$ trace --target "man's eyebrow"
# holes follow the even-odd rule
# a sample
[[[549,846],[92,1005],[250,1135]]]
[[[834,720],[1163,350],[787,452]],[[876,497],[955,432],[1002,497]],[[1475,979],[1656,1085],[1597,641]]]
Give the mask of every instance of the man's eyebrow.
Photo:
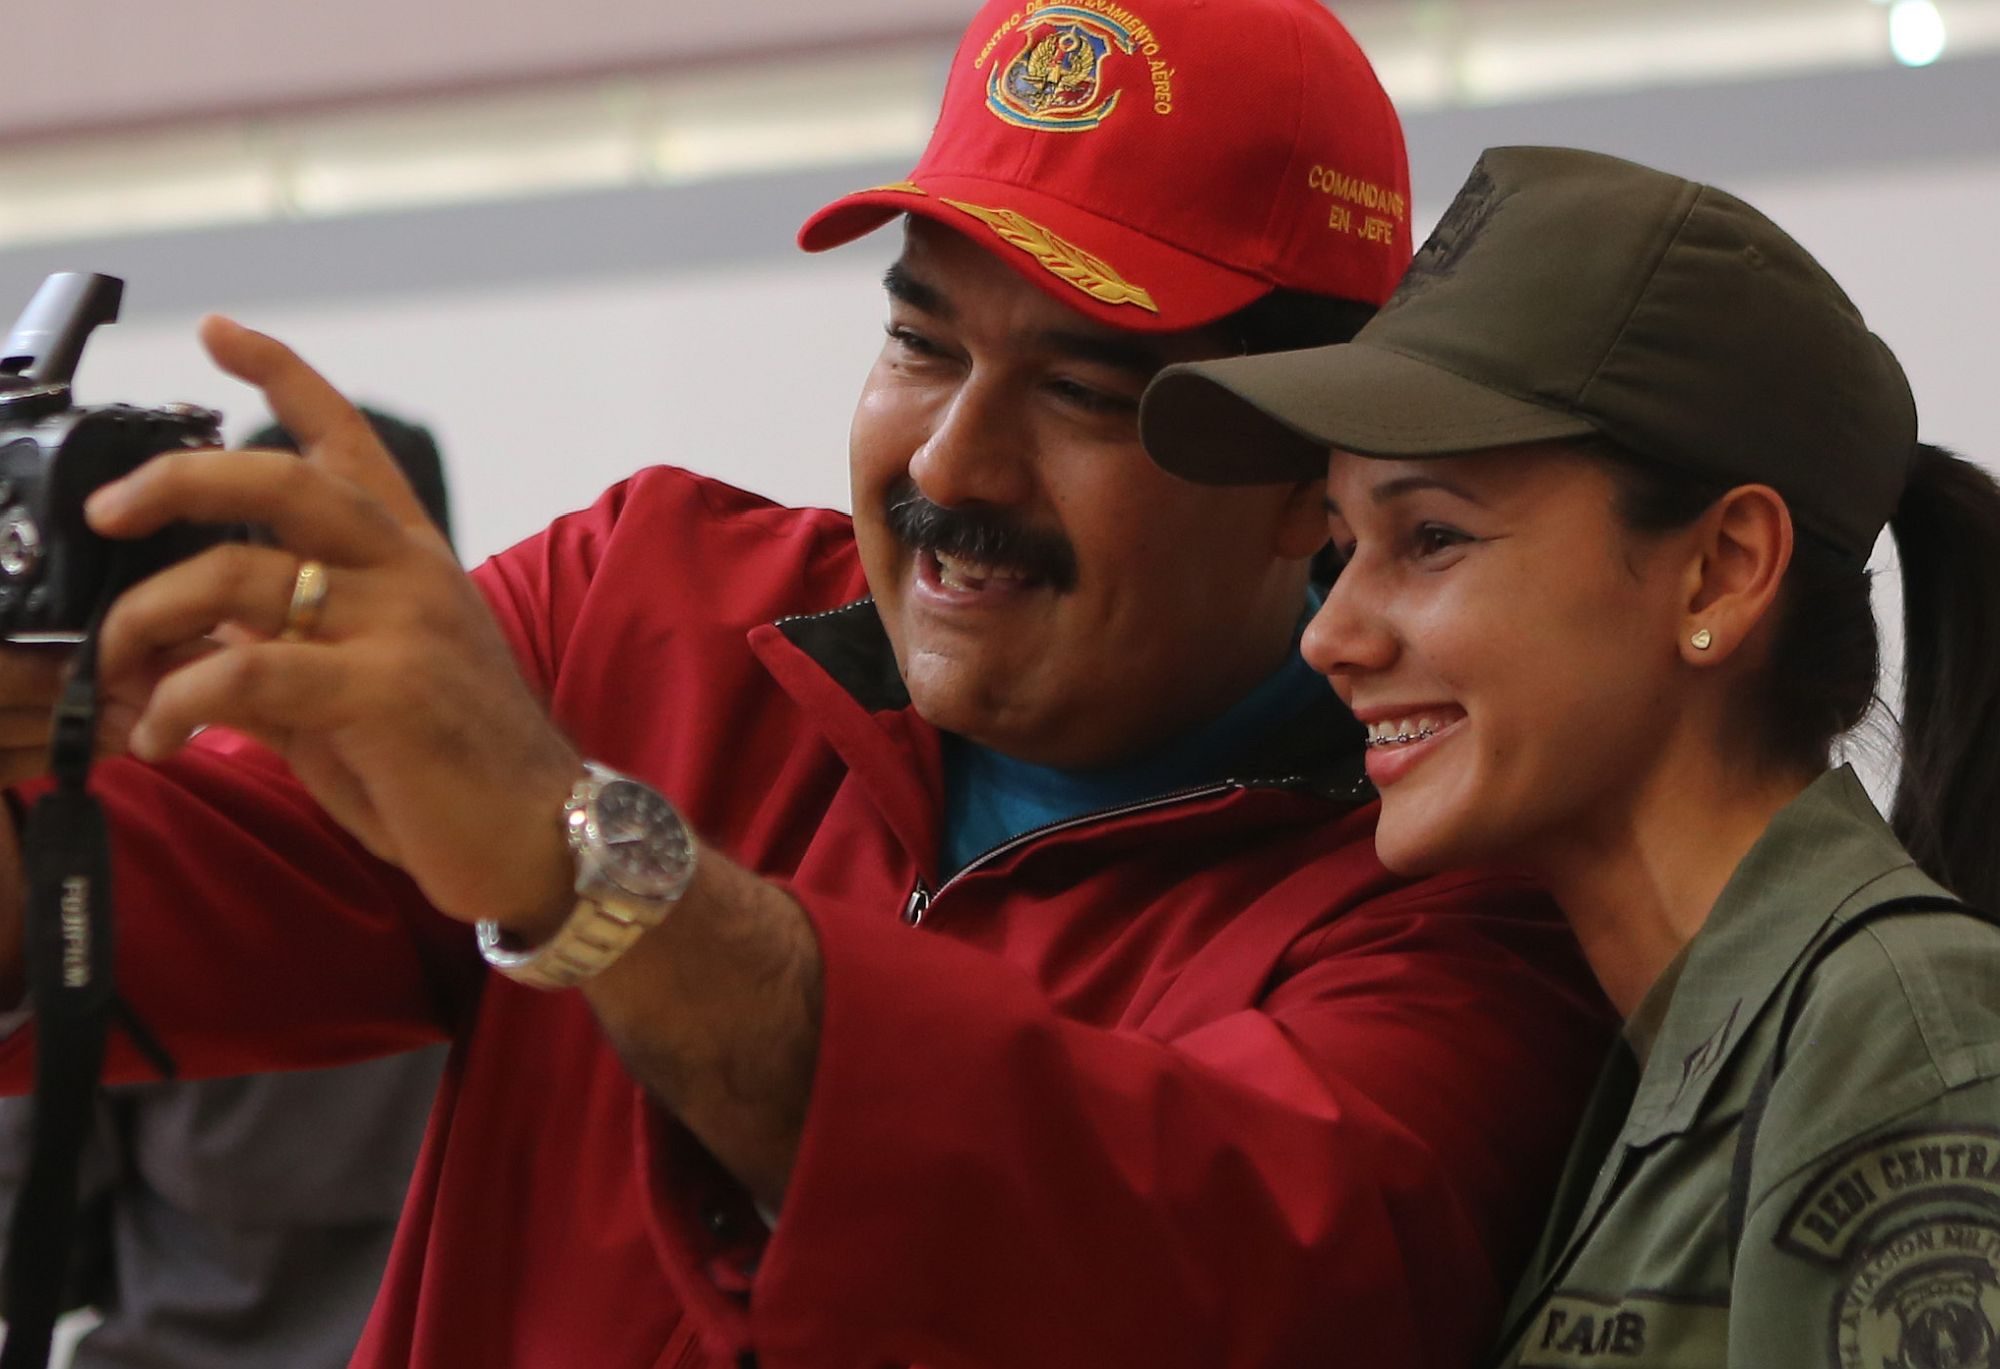
[[[1166,355],[1157,348],[1138,339],[1052,328],[1035,334],[1032,342],[1040,348],[1064,356],[1125,371],[1142,381],[1150,379],[1168,364]],[[883,276],[883,287],[891,298],[932,317],[949,321],[956,314],[948,298],[935,286],[916,277],[903,262],[892,263]]]
[[[1167,365],[1167,358],[1161,350],[1138,339],[1057,329],[1038,333],[1035,340],[1041,347],[1061,355],[1131,373],[1136,379],[1149,380]]]
[[[890,297],[919,311],[940,319],[950,319],[954,311],[943,293],[934,286],[917,278],[902,262],[898,261],[889,266],[883,277],[883,287]]]

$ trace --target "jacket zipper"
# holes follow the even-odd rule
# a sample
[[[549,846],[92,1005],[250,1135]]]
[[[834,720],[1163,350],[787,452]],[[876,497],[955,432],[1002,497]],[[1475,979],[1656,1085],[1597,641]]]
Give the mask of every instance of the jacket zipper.
[[[934,892],[918,874],[902,914],[902,920],[913,928],[922,926],[937,898],[983,866],[1047,836],[1101,822],[1203,799],[1250,787],[1251,781],[1231,779],[1168,792],[1143,800],[1086,813],[1029,829],[983,852],[944,881]],[[1303,775],[1255,781],[1258,787],[1282,788],[1306,783]]]

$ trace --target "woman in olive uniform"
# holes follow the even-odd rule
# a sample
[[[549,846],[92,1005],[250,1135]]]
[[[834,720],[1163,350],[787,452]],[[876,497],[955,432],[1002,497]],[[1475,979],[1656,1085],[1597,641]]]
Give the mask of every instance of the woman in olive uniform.
[[[1982,911],[2000,900],[2000,490],[1977,468],[1917,441],[1914,401],[1898,363],[1816,261],[1754,209],[1720,191],[1592,153],[1514,147],[1488,152],[1386,310],[1348,347],[1172,368],[1153,385],[1143,416],[1149,447],[1168,468],[1215,482],[1298,477],[1331,451],[1329,521],[1344,567],[1303,648],[1370,729],[1369,770],[1384,800],[1376,841],[1385,864],[1406,874],[1505,859],[1538,872],[1561,901],[1605,990],[1626,1019],[1499,1349],[1505,1365],[2000,1367],[2000,933]],[[1899,548],[1906,610],[1902,767],[1889,821],[1831,749],[1870,709],[1879,658],[1866,561],[1886,523]]]

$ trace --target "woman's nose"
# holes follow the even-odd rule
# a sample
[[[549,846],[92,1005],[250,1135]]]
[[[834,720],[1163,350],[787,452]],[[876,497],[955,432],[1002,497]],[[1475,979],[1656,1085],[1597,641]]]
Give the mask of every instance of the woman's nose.
[[[1301,641],[1302,656],[1313,669],[1339,686],[1343,677],[1386,669],[1396,658],[1397,644],[1365,565],[1351,558],[1335,579],[1323,603],[1308,626]]]

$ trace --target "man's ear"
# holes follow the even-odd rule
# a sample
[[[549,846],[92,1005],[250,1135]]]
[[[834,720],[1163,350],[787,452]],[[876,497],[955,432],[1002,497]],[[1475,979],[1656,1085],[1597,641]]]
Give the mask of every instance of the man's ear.
[[[1707,510],[1693,529],[1679,653],[1691,665],[1709,665],[1730,659],[1770,616],[1792,557],[1795,530],[1784,498],[1768,486],[1750,485],[1732,489]]]
[[[1328,539],[1325,478],[1317,477],[1288,487],[1275,527],[1274,555],[1287,560],[1305,560],[1315,555]]]

